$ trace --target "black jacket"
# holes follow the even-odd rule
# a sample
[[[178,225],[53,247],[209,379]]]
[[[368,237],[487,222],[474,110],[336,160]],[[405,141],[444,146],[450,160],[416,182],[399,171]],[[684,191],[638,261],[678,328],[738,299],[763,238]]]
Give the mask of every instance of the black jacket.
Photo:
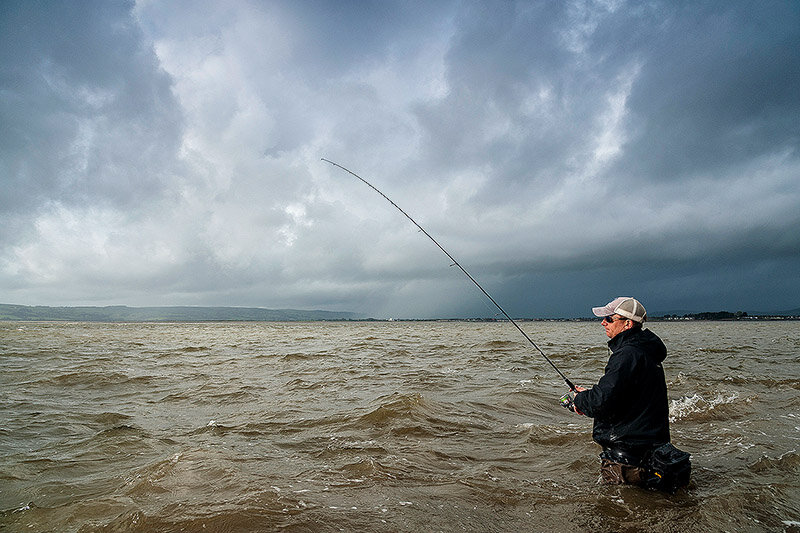
[[[574,405],[587,416],[594,418],[593,440],[605,448],[628,449],[650,448],[654,445],[669,442],[668,404],[666,383],[662,363],[667,354],[666,347],[659,337],[647,329],[625,330],[607,342],[611,352],[603,377],[591,389],[575,394]]]

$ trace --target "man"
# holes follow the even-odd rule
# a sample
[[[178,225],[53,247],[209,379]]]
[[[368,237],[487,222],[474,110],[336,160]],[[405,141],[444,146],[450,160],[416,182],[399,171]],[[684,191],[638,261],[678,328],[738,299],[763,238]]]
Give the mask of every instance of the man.
[[[657,335],[642,327],[647,318],[645,307],[633,297],[618,297],[604,306],[591,309],[596,316],[603,317],[602,324],[609,339],[610,356],[603,375],[597,384],[589,389],[578,388],[570,403],[568,398],[565,403],[571,410],[594,418],[592,439],[602,446],[601,461],[601,478],[604,483],[613,484],[625,483],[646,485],[652,474],[646,464],[654,449],[670,441],[667,390],[664,372],[661,364],[668,354],[665,345]]]

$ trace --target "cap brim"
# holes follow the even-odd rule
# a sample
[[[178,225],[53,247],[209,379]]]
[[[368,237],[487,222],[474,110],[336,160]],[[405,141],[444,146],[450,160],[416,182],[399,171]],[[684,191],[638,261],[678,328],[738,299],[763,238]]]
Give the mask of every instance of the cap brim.
[[[592,308],[592,311],[596,317],[604,317],[609,316],[614,314],[614,309],[608,305],[601,307],[596,307]]]

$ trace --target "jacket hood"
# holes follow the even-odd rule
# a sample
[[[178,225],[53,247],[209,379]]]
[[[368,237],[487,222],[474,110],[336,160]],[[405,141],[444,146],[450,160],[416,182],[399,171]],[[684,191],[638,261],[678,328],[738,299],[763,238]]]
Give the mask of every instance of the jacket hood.
[[[667,355],[667,349],[663,342],[658,336],[648,329],[624,331],[608,341],[609,348],[614,352],[624,345],[633,345],[640,346],[646,354],[658,363],[663,362]]]

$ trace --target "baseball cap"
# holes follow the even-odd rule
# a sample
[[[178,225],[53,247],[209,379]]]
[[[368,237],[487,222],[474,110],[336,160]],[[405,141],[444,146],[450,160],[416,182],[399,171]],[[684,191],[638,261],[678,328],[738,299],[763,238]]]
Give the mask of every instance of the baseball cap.
[[[595,316],[602,317],[617,314],[640,323],[645,321],[647,317],[646,311],[643,305],[637,300],[631,297],[618,297],[602,307],[597,307],[591,308]]]

